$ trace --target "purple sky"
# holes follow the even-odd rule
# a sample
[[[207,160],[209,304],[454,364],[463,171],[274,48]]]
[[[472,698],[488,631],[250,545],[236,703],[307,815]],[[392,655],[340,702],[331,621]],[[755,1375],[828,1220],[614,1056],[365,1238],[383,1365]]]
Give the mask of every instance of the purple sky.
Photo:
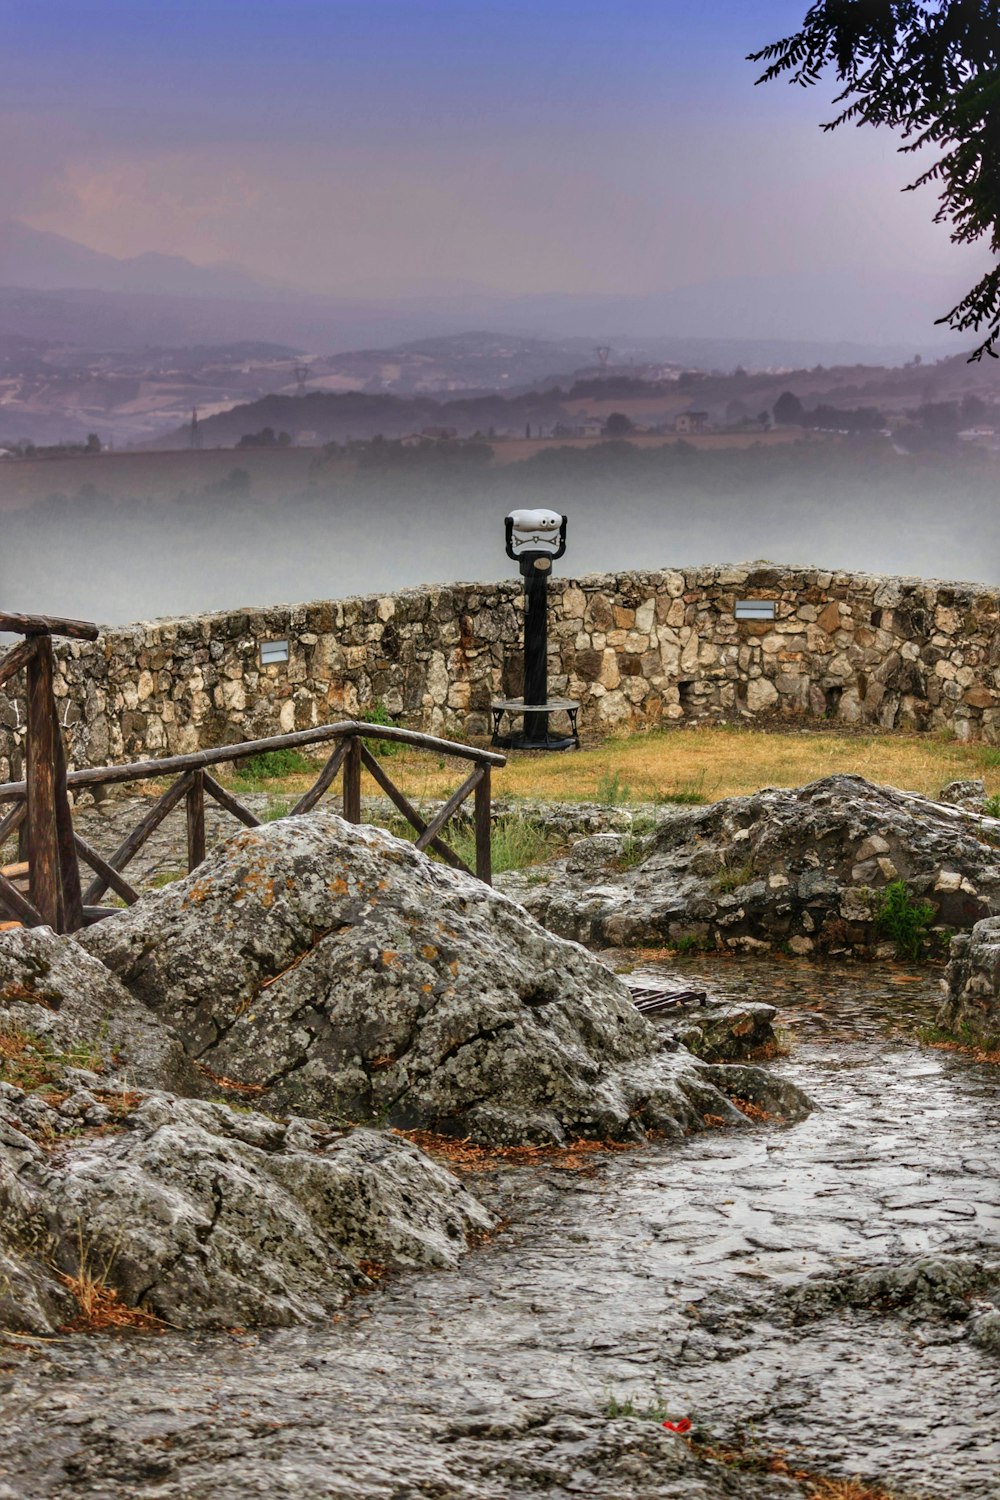
[[[796,27],[807,0],[622,1],[554,0],[218,0],[0,0],[5,81],[0,106],[0,195],[8,214],[119,256],[157,249],[203,261],[230,258],[279,281],[330,293],[381,296],[475,287],[503,293],[656,293],[718,278],[820,270],[872,280],[944,278],[958,290],[977,272],[985,254],[956,251],[931,223],[933,195],[898,193],[914,169],[885,134],[864,130],[821,136],[832,89],[755,88],[746,52]]]

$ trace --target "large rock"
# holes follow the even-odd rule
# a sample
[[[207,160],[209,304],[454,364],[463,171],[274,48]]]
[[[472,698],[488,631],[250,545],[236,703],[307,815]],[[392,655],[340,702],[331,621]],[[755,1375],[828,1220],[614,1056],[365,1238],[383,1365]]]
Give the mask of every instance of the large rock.
[[[547,883],[512,882],[528,909],[554,932],[599,947],[666,943],[743,950],[786,946],[798,954],[867,952],[878,937],[878,892],[892,882],[904,880],[914,896],[932,903],[933,924],[943,929],[970,928],[978,920],[1000,910],[1000,822],[852,777],[838,774],[795,789],[771,789],[677,812],[636,851],[612,834],[582,841],[564,861],[549,866]]]
[[[807,1107],[797,1090],[753,1068],[727,1069],[700,1063],[637,1014],[623,982],[579,946],[551,936],[516,904],[475,879],[434,864],[407,843],[377,829],[353,827],[329,811],[277,822],[239,835],[217,849],[193,875],[90,930],[81,941],[180,1037],[207,1075],[258,1088],[260,1107],[341,1122],[365,1120],[405,1127],[420,1126],[485,1142],[558,1141],[572,1135],[637,1137],[650,1128],[678,1135],[704,1126],[706,1115],[738,1123],[742,1118],[726,1096],[738,1095],[789,1117]]]
[[[959,934],[952,940],[949,961],[944,980],[947,996],[938,1017],[939,1025],[971,1043],[993,1047],[1000,1047],[1000,917],[991,917],[977,923],[970,933]]]
[[[287,1324],[321,1318],[387,1269],[452,1266],[472,1236],[489,1228],[493,1219],[452,1174],[396,1135],[363,1130],[340,1134],[295,1118],[285,1122],[211,1103],[152,1093],[120,1120],[115,1132],[70,1139],[55,1153],[50,1148],[65,1123],[56,1110],[7,1086],[0,1109],[0,1325],[43,1333],[79,1317],[81,1310],[65,1278],[89,1277],[116,1292],[124,1305],[143,1306],[175,1327]]]
[[[120,1085],[131,1088],[154,1087],[189,1093],[201,1091],[200,1079],[176,1035],[127,990],[113,974],[71,937],[59,937],[48,928],[14,930],[0,935],[0,1048],[5,1074],[30,1085],[50,1071],[62,1076],[66,1068],[99,1075],[101,1085],[111,1090]]]

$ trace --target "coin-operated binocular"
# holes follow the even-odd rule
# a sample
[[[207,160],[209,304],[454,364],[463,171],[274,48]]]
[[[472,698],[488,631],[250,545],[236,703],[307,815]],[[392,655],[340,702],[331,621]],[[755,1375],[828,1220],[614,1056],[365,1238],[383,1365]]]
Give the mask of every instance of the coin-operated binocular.
[[[518,509],[508,514],[505,521],[507,556],[520,563],[520,571],[526,578],[533,569],[543,575],[551,569],[552,561],[564,556],[566,543],[567,517],[547,509]]]
[[[575,726],[575,703],[571,717],[572,737],[554,736],[549,732],[549,716],[555,712],[566,712],[566,703],[548,703],[547,666],[547,584],[553,561],[565,555],[567,520],[565,516],[548,509],[517,509],[508,514],[505,521],[507,555],[518,563],[525,581],[524,700],[509,700],[506,712],[523,713],[523,732],[512,736],[507,743],[513,748],[550,749],[570,748],[578,743]]]

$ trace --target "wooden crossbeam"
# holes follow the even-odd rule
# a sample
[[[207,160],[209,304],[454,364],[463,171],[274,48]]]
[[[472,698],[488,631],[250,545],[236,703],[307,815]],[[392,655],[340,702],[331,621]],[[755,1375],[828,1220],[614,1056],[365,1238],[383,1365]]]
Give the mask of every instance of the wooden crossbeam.
[[[29,636],[50,635],[92,641],[98,640],[100,629],[95,623],[66,618],[0,612],[0,633],[11,633]]]
[[[369,773],[397,808],[421,836],[429,826],[414,806],[389,778],[376,758],[361,744],[361,759]],[[470,874],[474,873],[469,868],[441,838],[435,836],[428,845],[454,868],[458,868]]]
[[[191,778],[190,774],[181,777],[161,796],[143,819],[131,832],[106,862],[117,871],[123,870],[159,825],[187,793]],[[105,892],[109,883],[103,876],[98,876],[87,889],[83,898],[85,907],[92,907]]]
[[[0,686],[24,668],[35,654],[36,644],[35,639],[26,639],[14,646],[0,661]]]

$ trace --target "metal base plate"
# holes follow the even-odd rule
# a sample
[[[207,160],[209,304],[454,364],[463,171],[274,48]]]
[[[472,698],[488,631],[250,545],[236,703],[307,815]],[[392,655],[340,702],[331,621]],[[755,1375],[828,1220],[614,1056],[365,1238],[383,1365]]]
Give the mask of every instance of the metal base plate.
[[[576,739],[571,736],[548,735],[540,739],[528,739],[522,731],[506,736],[494,738],[493,744],[505,749],[541,751],[557,751],[574,750],[579,748]]]

